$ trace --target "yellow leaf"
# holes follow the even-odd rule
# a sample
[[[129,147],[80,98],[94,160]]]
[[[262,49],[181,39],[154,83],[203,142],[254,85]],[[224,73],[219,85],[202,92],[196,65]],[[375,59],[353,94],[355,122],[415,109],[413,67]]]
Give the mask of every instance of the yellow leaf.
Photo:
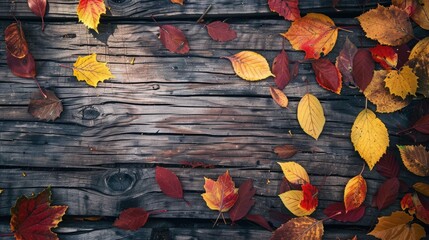
[[[368,235],[371,235],[383,240],[418,240],[425,237],[426,235],[424,228],[420,225],[415,223],[411,224],[410,223],[413,219],[413,217],[402,211],[394,211],[390,216],[378,218],[378,222],[375,227]]]
[[[299,164],[295,162],[278,162],[285,176],[288,181],[294,184],[301,184],[310,183],[310,180],[308,175],[305,169]]]
[[[279,195],[280,198],[285,206],[290,212],[296,216],[304,216],[312,214],[315,210],[315,208],[308,211],[304,209],[300,206],[300,204],[304,197],[303,195],[303,191],[299,190],[290,190]]]
[[[403,146],[397,145],[398,149],[399,149],[402,160],[407,169],[411,172],[419,176],[429,176],[429,152],[425,150],[425,147],[421,145],[417,146]]]
[[[408,64],[414,71],[419,78],[418,89],[417,91],[422,94],[426,97],[429,97],[429,80],[428,82],[429,76],[429,37],[426,37],[418,42],[413,48],[410,55]],[[429,6],[429,2],[427,5]]]
[[[280,226],[273,234],[270,240],[321,240],[323,236],[324,231],[323,222],[310,217],[299,217],[297,218],[293,218],[288,221]]]
[[[111,78],[114,78],[109,69],[106,65],[108,63],[97,62],[96,57],[97,56],[94,52],[93,54],[83,57],[79,56],[77,60],[73,66],[73,75],[76,76],[79,81],[86,81],[87,84],[91,86],[96,87],[98,83]]]
[[[271,72],[270,68],[266,59],[261,55],[257,53],[250,51],[242,51],[232,56],[224,57],[231,61],[234,70],[237,75],[243,79],[250,81],[256,81],[264,79],[270,76],[275,76]]]
[[[317,140],[323,130],[325,122],[325,118],[323,109],[321,104],[317,98],[313,94],[308,93],[303,96],[298,105],[297,112],[297,118],[300,125],[304,132],[311,136]]]
[[[88,28],[93,29],[98,33],[98,29],[97,28],[99,23],[100,17],[101,14],[105,14],[106,12],[106,7],[104,3],[104,0],[80,0],[77,9],[77,14],[80,22],[83,22]]]
[[[371,170],[381,157],[386,151],[389,144],[389,138],[388,131],[383,122],[379,119],[376,116],[372,111],[368,109],[363,109],[356,118],[352,127],[351,132],[351,140],[355,148],[355,149],[366,162]]]
[[[282,90],[275,88],[270,86],[270,93],[274,101],[280,106],[284,108],[287,108],[288,104],[288,99],[287,97]]]
[[[416,6],[411,16],[411,17],[420,27],[424,29],[429,30],[429,1],[427,0],[420,0],[416,3],[415,7]]]
[[[366,197],[367,189],[367,185],[365,180],[360,174],[356,176],[349,180],[345,187],[344,194],[344,201],[346,213],[351,210],[355,209],[361,206],[361,205],[364,201]]]
[[[388,113],[396,111],[401,109],[408,105],[411,102],[408,98],[404,100],[397,96],[392,95],[389,91],[385,86],[384,80],[388,72],[387,70],[375,70],[374,73],[373,78],[363,93],[368,100],[377,106],[376,111],[382,113]]]
[[[429,197],[429,184],[424,183],[420,182],[413,184],[413,188],[418,192],[428,197]]]
[[[418,77],[414,73],[410,67],[405,65],[399,71],[393,70],[388,73],[385,79],[386,87],[389,88],[390,93],[400,97],[403,99],[409,94],[414,95],[414,97],[417,90]]]
[[[238,198],[238,188],[235,188],[235,184],[232,179],[228,170],[222,175],[220,175],[216,181],[205,177],[205,181],[204,188],[206,192],[201,195],[209,208],[212,210],[217,210],[221,213],[222,212],[227,212],[236,202]]]

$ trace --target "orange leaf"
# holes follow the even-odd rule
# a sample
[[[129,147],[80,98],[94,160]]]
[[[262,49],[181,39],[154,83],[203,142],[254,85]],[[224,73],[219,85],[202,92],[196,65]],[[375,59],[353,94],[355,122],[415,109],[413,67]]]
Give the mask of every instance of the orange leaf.
[[[371,53],[374,60],[379,63],[384,69],[389,70],[396,67],[398,62],[398,55],[393,48],[389,46],[377,45],[376,47],[368,49]]]
[[[24,33],[22,29],[21,22],[18,21],[17,23],[13,23],[8,26],[5,30],[4,34],[5,38],[6,48],[11,55],[17,58],[23,58],[27,55],[29,51],[28,49],[28,45],[25,38]]]
[[[317,13],[309,13],[304,17],[297,20],[293,22],[291,26],[287,32],[281,35],[288,39],[294,49],[298,50],[302,50],[306,52],[305,59],[316,59],[320,58],[322,54],[327,55],[333,48],[336,42],[338,34],[338,29],[335,25],[331,18],[325,15]]]
[[[226,212],[234,205],[238,198],[238,188],[235,188],[235,184],[232,179],[227,170],[224,174],[218,177],[217,181],[207,178],[205,178],[205,183],[204,188],[206,192],[201,195],[205,201],[208,207],[212,210],[217,210],[220,212]]]
[[[368,235],[371,235],[383,240],[400,240],[404,239],[411,240],[417,240],[422,238],[426,236],[425,230],[421,225],[414,223],[413,224],[409,223],[413,220],[413,217],[401,211],[394,211],[390,216],[378,218],[378,222],[375,227]]]
[[[77,9],[77,14],[80,22],[84,22],[82,23],[88,27],[88,28],[93,29],[98,33],[98,29],[97,29],[99,22],[101,14],[105,14],[106,12],[106,7],[104,3],[104,0],[80,0]]]
[[[176,4],[183,5],[184,1],[185,0],[170,0],[171,2]]]
[[[367,185],[365,179],[361,176],[363,175],[358,175],[350,179],[346,185],[344,192],[344,201],[346,212],[346,213],[351,210],[358,208],[364,201],[366,197],[367,189]]]
[[[51,206],[51,192],[50,188],[47,188],[34,197],[27,198],[26,196],[23,196],[18,199],[14,207],[11,208],[11,213],[12,215],[10,223],[11,229],[16,239],[21,240],[30,239],[39,240],[43,239],[58,240],[57,235],[51,231],[51,228],[57,228],[58,223],[62,221],[62,217],[65,213],[68,207],[66,206]]]
[[[249,51],[243,51],[231,56],[225,58],[231,61],[234,70],[237,75],[243,79],[250,81],[256,81],[264,79],[270,76],[274,76],[271,72],[267,60],[263,56],[255,52]]]
[[[288,104],[288,99],[287,97],[282,90],[275,88],[274,88],[270,86],[270,93],[274,101],[280,106],[284,108],[287,108]]]
[[[321,240],[324,232],[323,222],[310,217],[297,217],[299,218],[294,218],[283,224],[274,232],[270,240]]]

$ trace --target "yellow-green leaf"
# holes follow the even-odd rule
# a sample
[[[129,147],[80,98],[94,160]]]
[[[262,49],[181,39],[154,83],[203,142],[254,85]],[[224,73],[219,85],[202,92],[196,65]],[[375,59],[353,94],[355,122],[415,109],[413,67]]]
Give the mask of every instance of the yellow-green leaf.
[[[308,175],[305,169],[299,164],[295,162],[278,162],[284,174],[286,179],[290,182],[294,184],[301,184],[310,183],[310,180]]]
[[[321,104],[317,98],[313,94],[308,93],[303,96],[298,105],[297,114],[298,121],[303,131],[312,137],[317,140],[323,130],[325,122],[325,118],[323,109]]]
[[[255,52],[249,51],[243,51],[233,55],[225,58],[231,61],[234,70],[236,74],[240,77],[245,80],[251,81],[255,81],[262,80],[271,76],[275,76],[271,72],[269,65],[266,59],[261,55]]]
[[[388,73],[385,79],[385,83],[387,88],[389,89],[390,93],[400,97],[404,100],[407,95],[415,95],[417,88],[418,82],[418,78],[411,68],[405,65],[399,71],[393,70]]]
[[[378,222],[375,227],[368,235],[371,235],[383,240],[418,240],[426,236],[424,228],[420,225],[415,223],[411,224],[410,223],[413,219],[413,217],[402,211],[394,211],[390,216],[382,217],[378,218]]]
[[[400,152],[401,157],[404,164],[409,171],[419,176],[429,176],[429,152],[427,151],[426,151],[425,147],[421,145],[417,146],[399,146],[400,145],[397,146]]]
[[[372,111],[368,109],[363,109],[356,118],[352,127],[351,132],[351,140],[356,150],[365,161],[368,165],[371,170],[381,157],[386,151],[389,144],[389,138],[388,131],[383,122],[379,119],[376,116]]]
[[[95,87],[97,86],[98,82],[106,80],[115,77],[111,73],[109,68],[105,65],[108,63],[99,62],[95,59],[97,55],[94,53],[84,57],[79,56],[77,60],[73,66],[73,75],[76,76],[79,81],[85,81],[89,85]]]
[[[290,190],[279,195],[283,203],[288,210],[293,214],[297,216],[304,216],[309,215],[315,211],[315,208],[308,211],[304,209],[300,206],[300,204],[304,197],[303,195],[303,191],[299,190]]]

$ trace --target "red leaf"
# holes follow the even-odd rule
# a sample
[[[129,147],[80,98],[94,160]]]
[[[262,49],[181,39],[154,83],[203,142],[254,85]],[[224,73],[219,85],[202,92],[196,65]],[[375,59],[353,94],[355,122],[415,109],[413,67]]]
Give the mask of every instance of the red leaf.
[[[270,225],[266,219],[261,215],[257,214],[253,214],[255,215],[248,215],[247,214],[246,219],[255,223],[261,226],[269,231],[273,231],[272,227]]]
[[[188,53],[190,49],[189,46],[188,42],[185,35],[184,34],[181,30],[171,25],[163,25],[161,26],[160,27],[160,39],[163,45],[170,51],[176,53],[183,54]]]
[[[56,96],[54,92],[49,90],[44,89],[44,90],[41,89],[35,92],[34,92],[31,98],[30,103],[28,108],[28,112],[34,117],[43,120],[49,121],[53,121],[59,117],[63,111],[63,107],[60,99]],[[46,95],[42,95],[40,91],[42,91]]]
[[[418,131],[424,134],[429,134],[429,114],[425,115],[418,120],[417,121],[412,127],[413,128]]]
[[[411,193],[408,193],[404,195],[400,202],[401,206],[401,209],[404,210],[408,209],[408,212],[412,215],[414,214],[416,209],[415,207]]]
[[[233,40],[237,37],[237,33],[232,29],[230,28],[230,24],[224,22],[218,21],[216,21],[206,25],[209,36],[214,40],[222,42],[225,42]]]
[[[253,205],[254,205],[255,201],[255,200],[251,198],[255,195],[256,191],[256,190],[253,186],[253,181],[252,179],[248,179],[240,185],[238,192],[238,198],[236,202],[229,212],[230,217],[233,222],[237,221],[245,217]]]
[[[34,79],[36,75],[36,70],[35,61],[31,53],[26,53],[28,54],[24,57],[22,58],[18,58],[14,57],[7,49],[7,63],[11,71],[14,75],[19,77],[26,78]]]
[[[429,197],[425,196],[422,194],[417,192],[417,194],[416,192],[418,198],[420,201],[420,202],[425,210],[428,211],[429,211]]]
[[[397,197],[398,197],[400,184],[398,178],[390,178],[385,181],[378,189],[377,193],[376,194],[376,206],[377,206],[379,210],[383,209],[394,203]]]
[[[407,183],[400,179],[399,178],[400,186],[399,191],[400,193],[404,193],[408,192],[409,188],[410,188]]]
[[[62,221],[62,217],[65,213],[68,207],[66,206],[51,206],[51,191],[49,187],[34,197],[28,198],[25,196],[20,197],[17,201],[14,207],[11,208],[11,213],[12,215],[10,223],[11,229],[16,239],[46,240],[47,239],[54,240],[58,239],[57,235],[51,231],[51,228],[57,227],[58,223]]]
[[[125,230],[130,230],[135,231],[144,226],[146,223],[150,214],[150,213],[146,211],[142,208],[128,208],[130,209],[123,210],[113,224],[116,227]]]
[[[45,0],[28,0],[28,5],[32,12],[37,16],[41,17],[42,21],[42,31],[44,31],[44,17],[46,9],[47,3],[47,1]]]
[[[322,87],[335,93],[340,94],[341,89],[342,85],[342,78],[341,74],[334,64],[331,63],[329,59],[318,59],[312,62],[312,66],[315,73],[318,84]]]
[[[287,20],[293,21],[300,18],[300,12],[298,6],[298,0],[268,0],[268,4],[271,11],[279,13],[279,15],[284,17]]]
[[[400,167],[398,162],[395,157],[393,153],[389,152],[388,152],[383,155],[379,161],[375,166],[375,169],[378,173],[387,178],[394,178],[398,176]]]
[[[291,77],[289,69],[289,62],[288,57],[286,52],[283,48],[280,53],[276,56],[273,62],[272,71],[272,72],[275,76],[274,80],[278,88],[278,89],[283,90],[287,84],[291,81]]]
[[[397,54],[392,47],[380,45],[379,44],[375,47],[368,50],[372,53],[372,58],[381,65],[384,69],[389,70],[393,68],[396,68],[398,60],[398,56]]]
[[[351,85],[355,85],[352,74],[353,65],[353,61],[354,57],[358,50],[354,44],[347,37],[342,49],[339,54],[339,55],[336,60],[336,66],[339,70],[343,77],[343,80],[345,84]]]
[[[342,222],[356,222],[360,220],[365,214],[365,212],[366,208],[364,204],[355,209],[351,210],[349,210],[346,214],[345,206],[343,202],[339,202],[337,203],[333,203],[329,205],[328,206],[323,212],[324,212],[324,214],[332,219]]]
[[[178,178],[174,173],[167,169],[162,167],[157,166],[155,170],[155,175],[156,181],[164,194],[170,197],[179,199],[183,199],[183,191],[181,183]]]
[[[21,22],[18,21],[18,22],[10,24],[5,30],[5,38],[6,48],[14,57],[19,58],[23,58],[27,55],[29,51],[28,49],[28,45],[25,38],[24,33],[22,29]]]
[[[300,203],[300,207],[308,211],[315,209],[318,205],[318,189],[314,186],[309,183],[307,183],[300,186],[302,187],[303,195],[304,196],[302,201]]]
[[[362,92],[364,91],[371,81],[373,77],[375,66],[375,64],[369,51],[365,49],[358,49],[358,50],[353,60],[353,68],[352,73],[354,81],[359,88]]]
[[[283,178],[279,188],[279,193],[277,194],[280,194],[285,192],[291,190],[290,183],[284,176]]]

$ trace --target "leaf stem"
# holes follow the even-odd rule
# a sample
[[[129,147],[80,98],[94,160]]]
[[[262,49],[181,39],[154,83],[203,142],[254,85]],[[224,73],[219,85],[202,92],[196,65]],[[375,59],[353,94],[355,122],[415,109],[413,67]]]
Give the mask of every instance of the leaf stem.
[[[199,19],[198,18],[197,23],[201,23],[205,20],[202,19],[205,17],[212,7],[212,5],[211,3],[203,13]]]
[[[353,33],[353,31],[340,27],[337,27],[337,29],[341,30],[346,32]]]
[[[38,87],[42,95],[45,99],[48,98],[47,96],[42,89],[39,83],[35,77],[33,77],[33,79]]]
[[[364,161],[363,166],[361,172],[360,171],[359,175],[363,175],[362,174],[365,168],[365,163]]]
[[[73,69],[73,67],[68,66],[61,64],[58,65],[63,68]]]

